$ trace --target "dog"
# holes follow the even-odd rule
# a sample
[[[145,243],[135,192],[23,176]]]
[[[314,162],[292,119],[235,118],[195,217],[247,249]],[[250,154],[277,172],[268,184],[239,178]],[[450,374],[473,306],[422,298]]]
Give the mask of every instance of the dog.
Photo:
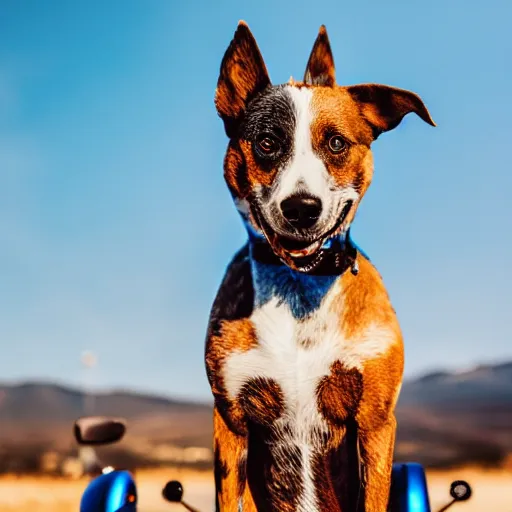
[[[334,62],[325,26],[321,27],[309,58],[303,80],[273,86],[257,44],[246,23],[241,20],[223,57],[214,100],[229,141],[224,161],[224,177],[248,232],[248,242],[232,259],[211,308],[205,347],[206,371],[214,398],[214,467],[217,511],[227,512],[246,511],[299,512],[356,511],[383,512],[387,511],[396,427],[394,412],[403,377],[403,343],[399,324],[380,275],[365,254],[352,241],[349,230],[359,204],[371,182],[373,170],[371,143],[382,133],[397,127],[406,114],[413,112],[428,124],[436,126],[420,97],[412,92],[378,84],[340,86],[336,84]]]

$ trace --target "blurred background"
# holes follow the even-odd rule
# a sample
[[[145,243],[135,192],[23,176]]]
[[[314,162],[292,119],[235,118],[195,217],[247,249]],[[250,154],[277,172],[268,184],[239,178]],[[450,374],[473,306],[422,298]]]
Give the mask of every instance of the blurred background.
[[[246,236],[223,180],[222,163],[227,140],[212,103],[221,59],[240,18],[247,21],[257,40],[274,84],[301,78],[320,24],[327,24],[340,84],[376,82],[412,90],[421,96],[439,127],[434,129],[412,115],[374,144],[375,176],[352,229],[353,235],[381,272],[402,326],[406,343],[406,377],[397,412],[399,424],[396,458],[427,464],[434,485],[447,495],[450,471],[471,471],[477,500],[512,477],[512,349],[510,345],[512,180],[507,150],[510,134],[512,71],[510,64],[512,3],[503,1],[360,2],[232,1],[117,0],[80,2],[23,0],[0,1],[0,475],[0,507],[4,512],[77,510],[85,462],[70,436],[72,421],[83,414],[111,414],[127,417],[130,432],[119,446],[97,450],[102,460],[144,472],[146,510],[167,510],[159,498],[160,472],[190,479],[189,501],[211,503],[211,397],[202,361],[209,309],[227,264]]]

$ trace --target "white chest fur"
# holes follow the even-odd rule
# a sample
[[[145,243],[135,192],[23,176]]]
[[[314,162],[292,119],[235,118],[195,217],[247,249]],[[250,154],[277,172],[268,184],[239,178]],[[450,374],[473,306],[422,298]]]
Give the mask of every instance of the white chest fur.
[[[271,379],[279,385],[284,396],[287,419],[304,427],[318,427],[324,423],[317,412],[316,389],[321,379],[329,374],[332,364],[339,360],[346,368],[362,368],[365,361],[377,357],[386,351],[394,340],[393,335],[385,326],[371,325],[356,339],[347,339],[342,330],[341,318],[343,306],[343,292],[340,278],[333,278],[329,281],[317,281],[318,285],[314,290],[315,277],[301,277],[288,269],[276,271],[276,266],[253,265],[257,305],[250,319],[254,326],[257,338],[257,346],[245,352],[233,352],[227,360],[223,370],[224,381],[230,399],[235,400],[242,386],[249,380],[260,377]],[[287,282],[283,277],[283,272],[292,277]],[[306,304],[299,317],[297,312],[302,305]],[[310,428],[301,428],[305,435]],[[280,294],[283,288],[287,289],[284,294]],[[302,439],[307,443],[311,439]],[[276,291],[276,286],[283,287]]]
[[[257,337],[258,346],[246,352],[234,352],[226,362],[224,369],[224,380],[230,399],[236,399],[241,388],[248,380],[259,377],[271,379],[278,384],[284,397],[286,416],[304,427],[306,422],[309,426],[318,425],[321,421],[317,412],[315,393],[316,387],[321,378],[328,374],[331,366],[340,356],[340,349],[343,342],[338,326],[339,322],[328,310],[327,303],[305,319],[299,320],[293,316],[290,305],[273,296],[267,303],[257,308],[251,317]],[[300,429],[305,435],[310,429]]]

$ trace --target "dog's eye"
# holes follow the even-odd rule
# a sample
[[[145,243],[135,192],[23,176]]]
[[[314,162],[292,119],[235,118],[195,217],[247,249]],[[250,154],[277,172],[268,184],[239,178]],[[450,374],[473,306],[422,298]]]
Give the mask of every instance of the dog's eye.
[[[332,153],[339,153],[343,151],[347,146],[347,144],[344,139],[340,136],[339,135],[335,135],[331,137],[330,138],[328,142],[329,148]]]
[[[278,150],[279,146],[275,139],[268,135],[264,135],[257,140],[258,149],[265,155],[270,155],[274,153]]]

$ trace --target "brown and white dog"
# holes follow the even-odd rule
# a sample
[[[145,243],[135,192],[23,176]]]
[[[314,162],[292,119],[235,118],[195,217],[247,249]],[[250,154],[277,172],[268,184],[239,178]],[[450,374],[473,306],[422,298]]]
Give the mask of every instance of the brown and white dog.
[[[412,92],[376,84],[343,87],[336,84],[333,59],[325,27],[321,26],[302,81],[272,86],[259,49],[247,25],[241,21],[222,61],[215,102],[229,140],[224,163],[225,178],[248,231],[249,241],[231,261],[212,308],[206,343],[207,373],[215,400],[214,417],[215,474],[217,510],[224,512],[252,511],[299,512],[355,511],[385,512],[387,508],[396,425],[394,411],[401,384],[403,369],[403,346],[399,324],[378,271],[350,240],[349,229],[357,208],[372,179],[373,166],[370,145],[381,133],[395,128],[406,114],[413,112],[430,125],[435,125],[421,99]]]

